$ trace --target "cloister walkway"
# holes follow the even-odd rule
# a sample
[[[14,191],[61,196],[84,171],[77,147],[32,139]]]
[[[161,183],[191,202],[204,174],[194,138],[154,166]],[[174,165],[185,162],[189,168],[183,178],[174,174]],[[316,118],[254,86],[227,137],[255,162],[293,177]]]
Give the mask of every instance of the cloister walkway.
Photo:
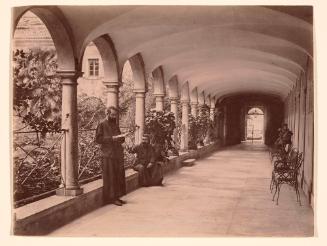
[[[269,158],[267,149],[263,145],[256,143],[244,143],[239,145],[219,150],[213,153],[209,157],[197,161],[193,167],[183,167],[176,172],[165,178],[164,187],[141,188],[123,197],[129,203],[121,207],[110,205],[103,207],[80,218],[52,232],[49,236],[313,236],[313,214],[312,210],[302,192],[302,206],[298,205],[294,191],[286,185],[282,187],[279,206],[272,201],[272,195],[269,190],[269,185],[272,167]]]

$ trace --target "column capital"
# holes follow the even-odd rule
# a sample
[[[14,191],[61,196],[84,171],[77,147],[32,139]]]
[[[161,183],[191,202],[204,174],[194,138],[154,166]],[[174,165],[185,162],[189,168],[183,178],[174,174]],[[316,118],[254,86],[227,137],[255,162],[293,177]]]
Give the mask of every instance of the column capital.
[[[65,78],[77,79],[77,78],[82,76],[83,74],[83,72],[74,70],[58,70],[57,69],[56,74],[62,78],[63,78],[67,79]]]
[[[56,74],[62,78],[62,82],[61,83],[62,85],[77,86],[77,78],[81,77],[83,74],[83,72],[72,70],[57,70]]]
[[[200,105],[196,102],[191,102],[191,104],[190,102],[191,106],[196,106]]]
[[[153,93],[153,96],[158,97],[163,97],[166,95],[163,93]]]
[[[179,101],[179,97],[171,97],[168,99],[172,102],[178,102]]]
[[[164,101],[164,97],[162,96],[156,96],[155,99],[157,101]]]
[[[133,92],[136,94],[143,93],[144,95],[147,91],[144,89],[133,89]]]
[[[135,97],[138,98],[144,98],[145,96],[145,92],[143,91],[134,91]]]
[[[103,80],[102,83],[108,88],[116,87],[120,87],[122,84],[122,82],[120,81],[111,81]]]
[[[189,105],[190,103],[190,101],[188,100],[181,100],[181,104],[184,105]]]

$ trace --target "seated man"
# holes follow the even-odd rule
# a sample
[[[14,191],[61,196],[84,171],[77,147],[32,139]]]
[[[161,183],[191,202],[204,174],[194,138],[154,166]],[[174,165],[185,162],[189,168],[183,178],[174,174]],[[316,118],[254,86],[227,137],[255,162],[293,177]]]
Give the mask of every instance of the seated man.
[[[289,130],[288,126],[285,122],[282,127],[281,134],[281,138],[284,146],[286,146],[288,144],[292,144],[292,140],[291,140],[293,133],[293,132]]]
[[[138,171],[139,177],[139,183],[141,186],[145,186],[162,185],[163,176],[161,167],[160,163],[156,162],[156,158],[155,149],[150,145],[148,136],[144,135],[142,138],[142,142],[138,145],[133,148],[130,152],[136,154],[136,159],[134,163],[133,170]]]

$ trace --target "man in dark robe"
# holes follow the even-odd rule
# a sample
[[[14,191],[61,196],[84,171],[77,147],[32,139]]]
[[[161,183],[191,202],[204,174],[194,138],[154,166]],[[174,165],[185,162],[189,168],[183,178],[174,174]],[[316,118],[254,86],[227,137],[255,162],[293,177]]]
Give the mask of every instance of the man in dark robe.
[[[123,150],[122,144],[124,141],[125,134],[121,134],[117,121],[118,112],[115,107],[109,107],[106,111],[107,119],[104,120],[97,126],[95,139],[96,143],[101,144],[102,161],[103,175],[103,199],[105,204],[112,203],[118,206],[122,206],[125,202],[119,198],[126,194],[125,173],[124,165]]]
[[[287,145],[291,145],[292,143],[292,135],[293,135],[292,131],[290,131],[287,124],[285,122],[282,127],[281,133],[281,137],[284,148]]]
[[[138,145],[133,148],[130,152],[136,154],[136,159],[134,163],[133,170],[138,171],[139,177],[139,182],[140,186],[149,186],[162,185],[163,177],[163,173],[161,163],[158,161],[156,161],[156,152],[149,142],[149,137],[146,135],[142,137],[142,142]]]

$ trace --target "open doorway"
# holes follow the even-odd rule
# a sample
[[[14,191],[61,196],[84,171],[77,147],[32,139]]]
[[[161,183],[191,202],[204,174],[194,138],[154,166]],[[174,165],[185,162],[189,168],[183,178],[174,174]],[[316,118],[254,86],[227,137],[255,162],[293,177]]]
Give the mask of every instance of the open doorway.
[[[264,113],[262,109],[258,107],[249,107],[246,116],[246,141],[254,142],[263,142],[264,140]]]

